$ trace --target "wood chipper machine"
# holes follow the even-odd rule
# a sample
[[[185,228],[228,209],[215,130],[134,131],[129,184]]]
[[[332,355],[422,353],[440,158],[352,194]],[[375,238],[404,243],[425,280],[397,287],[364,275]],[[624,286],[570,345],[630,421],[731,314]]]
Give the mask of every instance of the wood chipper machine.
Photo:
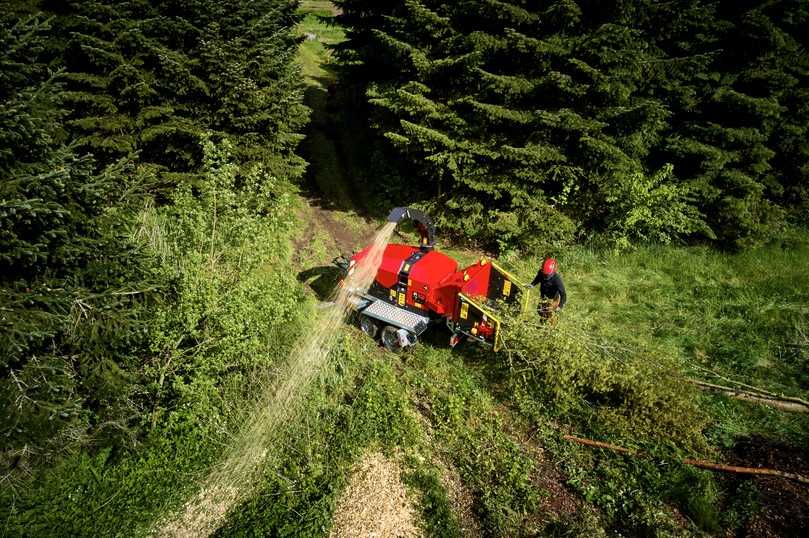
[[[398,352],[416,343],[419,336],[432,327],[442,324],[448,328],[452,347],[464,340],[476,341],[497,351],[501,346],[501,322],[496,312],[504,305],[511,304],[524,312],[528,302],[528,292],[525,285],[491,259],[483,258],[461,270],[457,261],[435,249],[435,228],[430,218],[421,211],[410,208],[395,208],[389,214],[388,221],[398,223],[408,220],[412,221],[420,236],[419,246],[391,243],[385,247],[380,267],[367,293],[357,294],[351,299],[358,315],[360,328],[373,339],[379,339],[388,350]],[[342,257],[337,263],[347,275],[369,253],[369,245],[349,258]]]

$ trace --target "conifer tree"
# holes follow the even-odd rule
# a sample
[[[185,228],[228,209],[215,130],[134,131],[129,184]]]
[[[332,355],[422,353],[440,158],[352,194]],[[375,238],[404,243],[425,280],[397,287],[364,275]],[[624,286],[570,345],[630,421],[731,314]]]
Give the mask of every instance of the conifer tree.
[[[131,194],[140,192],[139,177],[120,165],[97,171],[91,157],[75,155],[58,126],[67,113],[61,106],[64,93],[57,78],[38,57],[44,53],[48,26],[40,17],[0,21],[0,34],[3,50],[0,59],[0,137],[4,150],[0,155],[0,347],[0,407],[3,411],[0,421],[0,466],[25,467],[31,459],[48,459],[92,435],[94,422],[117,426],[101,434],[127,437],[134,403],[131,397],[137,386],[131,376],[131,358],[142,346],[142,294],[128,292],[149,286],[143,259],[126,241],[127,203],[136,201]]]
[[[644,93],[644,61],[650,54],[639,32],[628,27],[631,10],[605,11],[601,19],[566,2],[553,3],[541,9],[516,2],[467,2],[459,6],[410,1],[400,4],[397,17],[388,12],[368,34],[355,30],[359,40],[368,40],[376,54],[366,58],[368,71],[377,72],[376,63],[386,55],[399,74],[375,76],[368,85],[369,102],[379,111],[374,116],[387,137],[414,165],[414,170],[426,179],[418,186],[433,200],[425,202],[446,228],[459,230],[487,242],[521,244],[540,234],[555,239],[570,235],[573,225],[563,213],[581,215],[588,226],[608,229],[620,219],[605,201],[630,182],[655,174],[655,169],[647,170],[645,160],[668,114],[660,102]],[[678,231],[699,226],[698,214],[690,210],[677,221]],[[346,23],[366,20],[347,2],[343,5]]]
[[[95,0],[84,2],[45,0],[36,3],[10,2],[0,21],[0,313],[0,407],[4,411],[0,424],[0,465],[17,467],[67,451],[91,439],[98,446],[131,446],[143,433],[139,410],[150,394],[141,373],[153,343],[154,299],[172,294],[174,282],[133,237],[139,211],[146,205],[170,203],[176,182],[200,183],[201,142],[222,135],[234,140],[246,184],[265,175],[252,168],[259,165],[282,181],[297,179],[305,163],[293,153],[308,111],[301,103],[301,84],[293,57],[300,40],[294,36],[294,5],[285,0],[161,2],[146,0]]]
[[[584,230],[599,230],[623,244],[636,240],[662,240],[699,235],[736,247],[761,239],[778,226],[781,212],[775,202],[801,199],[806,147],[801,141],[806,58],[796,31],[807,12],[806,1],[785,2],[711,3],[689,0],[660,3],[643,0],[608,2],[472,0],[454,5],[430,0],[404,0],[379,6],[360,0],[341,1],[349,38],[339,51],[353,80],[366,90],[373,124],[405,162],[403,174],[418,176],[413,195],[438,214],[440,224],[489,243],[524,244],[530,237],[570,228],[569,216]]]
[[[295,5],[274,0],[253,2],[231,2],[228,10],[233,16],[233,27],[220,23],[210,24],[202,35],[199,54],[199,73],[204,80],[209,81],[209,97],[201,103],[205,107],[202,119],[211,131],[227,134],[236,144],[236,156],[246,163],[260,163],[276,176],[294,179],[302,175],[305,164],[294,152],[302,137],[299,133],[308,119],[308,111],[302,103],[302,86],[295,57],[300,40],[292,31],[297,20]]]
[[[117,0],[95,0],[91,2],[70,2],[59,7],[55,23],[59,34],[65,36],[62,50],[58,51],[66,71],[66,104],[71,110],[66,124],[82,150],[92,153],[100,163],[107,164],[135,152],[141,152],[141,159],[169,172],[187,173],[197,165],[199,156],[197,140],[202,130],[193,117],[193,104],[207,93],[207,84],[192,72],[192,61],[181,51],[171,49],[151,34],[174,29],[162,24],[151,24],[157,13],[146,4]]]

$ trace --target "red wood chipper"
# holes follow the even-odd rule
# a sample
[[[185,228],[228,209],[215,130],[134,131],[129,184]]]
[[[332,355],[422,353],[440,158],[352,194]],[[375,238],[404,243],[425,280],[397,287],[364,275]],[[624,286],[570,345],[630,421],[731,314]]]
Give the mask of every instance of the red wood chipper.
[[[432,326],[445,325],[450,331],[450,345],[454,347],[461,341],[467,339],[486,345],[497,351],[501,344],[501,322],[497,314],[498,307],[504,304],[516,304],[523,312],[528,300],[528,291],[522,283],[492,260],[483,258],[461,270],[457,261],[434,249],[435,230],[431,219],[421,211],[409,208],[394,208],[388,216],[388,221],[398,223],[408,220],[413,222],[420,235],[419,246],[389,243],[385,248],[381,264],[374,280],[367,293],[357,294],[352,300],[359,317],[359,326],[370,338],[379,339],[388,350],[398,352],[416,343],[419,336]],[[369,252],[369,245],[338,265],[348,274]]]

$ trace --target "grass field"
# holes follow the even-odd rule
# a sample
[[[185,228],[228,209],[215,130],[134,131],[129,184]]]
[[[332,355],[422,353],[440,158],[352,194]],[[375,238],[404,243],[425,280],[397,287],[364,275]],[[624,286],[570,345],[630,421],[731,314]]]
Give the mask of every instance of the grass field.
[[[725,384],[735,380],[780,394],[806,398],[809,385],[806,378],[809,283],[805,269],[809,260],[809,235],[797,233],[784,243],[734,255],[700,247],[641,247],[629,253],[615,253],[580,245],[559,255],[571,302],[561,317],[559,329],[566,346],[598,349],[597,353],[586,352],[570,367],[589,376],[572,376],[586,386],[549,393],[519,379],[526,376],[503,354],[492,356],[474,349],[451,353],[440,335],[422,344],[396,366],[410,399],[445,474],[457,475],[473,500],[477,528],[490,535],[590,533],[657,534],[743,533],[752,528],[768,528],[777,534],[789,533],[789,527],[777,528],[779,517],[771,514],[772,483],[730,478],[671,463],[682,455],[745,462],[738,448],[751,440],[774,458],[789,457],[789,447],[807,447],[809,424],[805,416],[698,391],[686,382],[687,378]],[[636,460],[561,442],[561,434],[572,432],[645,449],[668,459]],[[533,278],[540,257],[509,252],[502,260],[526,280]],[[341,169],[338,173],[324,172],[316,182],[328,191],[340,190],[362,171]],[[636,394],[623,404],[610,401],[620,384],[640,383],[649,394]],[[482,254],[470,249],[450,247],[445,251],[467,264]],[[665,418],[674,430],[667,441],[653,421]],[[314,34],[323,22],[308,15],[303,24]],[[684,414],[674,418],[656,407],[672,404]],[[337,136],[338,146],[351,153],[352,138]],[[329,61],[326,50],[309,55],[304,44],[304,56]],[[613,385],[612,391],[600,392],[586,383]],[[797,495],[796,503],[806,505],[805,495]],[[320,29],[326,40],[340,37],[326,32]]]

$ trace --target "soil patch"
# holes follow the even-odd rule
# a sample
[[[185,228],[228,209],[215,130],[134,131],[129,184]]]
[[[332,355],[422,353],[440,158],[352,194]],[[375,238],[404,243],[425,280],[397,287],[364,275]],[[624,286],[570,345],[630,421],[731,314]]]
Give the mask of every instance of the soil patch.
[[[547,458],[546,451],[535,438],[534,432],[529,431],[517,424],[512,419],[510,410],[504,405],[500,404],[496,407],[496,411],[503,421],[504,429],[512,438],[537,465],[532,475],[532,479],[535,485],[547,492],[547,496],[542,499],[536,514],[529,516],[535,526],[539,528],[550,521],[569,518],[577,513],[582,507],[582,500],[565,485],[567,478],[554,463]]]
[[[462,536],[469,538],[479,537],[483,535],[482,531],[473,511],[474,499],[472,493],[464,484],[457,470],[452,466],[441,460],[441,481],[453,510],[458,520]]]
[[[356,537],[391,538],[401,538],[420,537],[421,533],[416,524],[416,513],[401,480],[401,469],[397,463],[378,453],[370,453],[354,468],[348,485],[336,506],[330,538],[352,538]]]
[[[781,478],[752,476],[730,476],[726,479],[739,484],[746,480],[754,481],[758,494],[759,511],[748,520],[739,535],[754,538],[763,538],[804,535],[809,526],[809,487],[800,483]],[[760,437],[750,437],[738,441],[727,458],[728,462],[737,465],[751,467],[766,467],[809,476],[809,451]]]
[[[311,208],[319,225],[326,230],[333,240],[340,253],[351,254],[355,247],[368,244],[374,235],[373,229],[369,227],[368,231],[358,234],[356,230],[352,230],[351,227],[337,219],[330,210],[314,205]]]

